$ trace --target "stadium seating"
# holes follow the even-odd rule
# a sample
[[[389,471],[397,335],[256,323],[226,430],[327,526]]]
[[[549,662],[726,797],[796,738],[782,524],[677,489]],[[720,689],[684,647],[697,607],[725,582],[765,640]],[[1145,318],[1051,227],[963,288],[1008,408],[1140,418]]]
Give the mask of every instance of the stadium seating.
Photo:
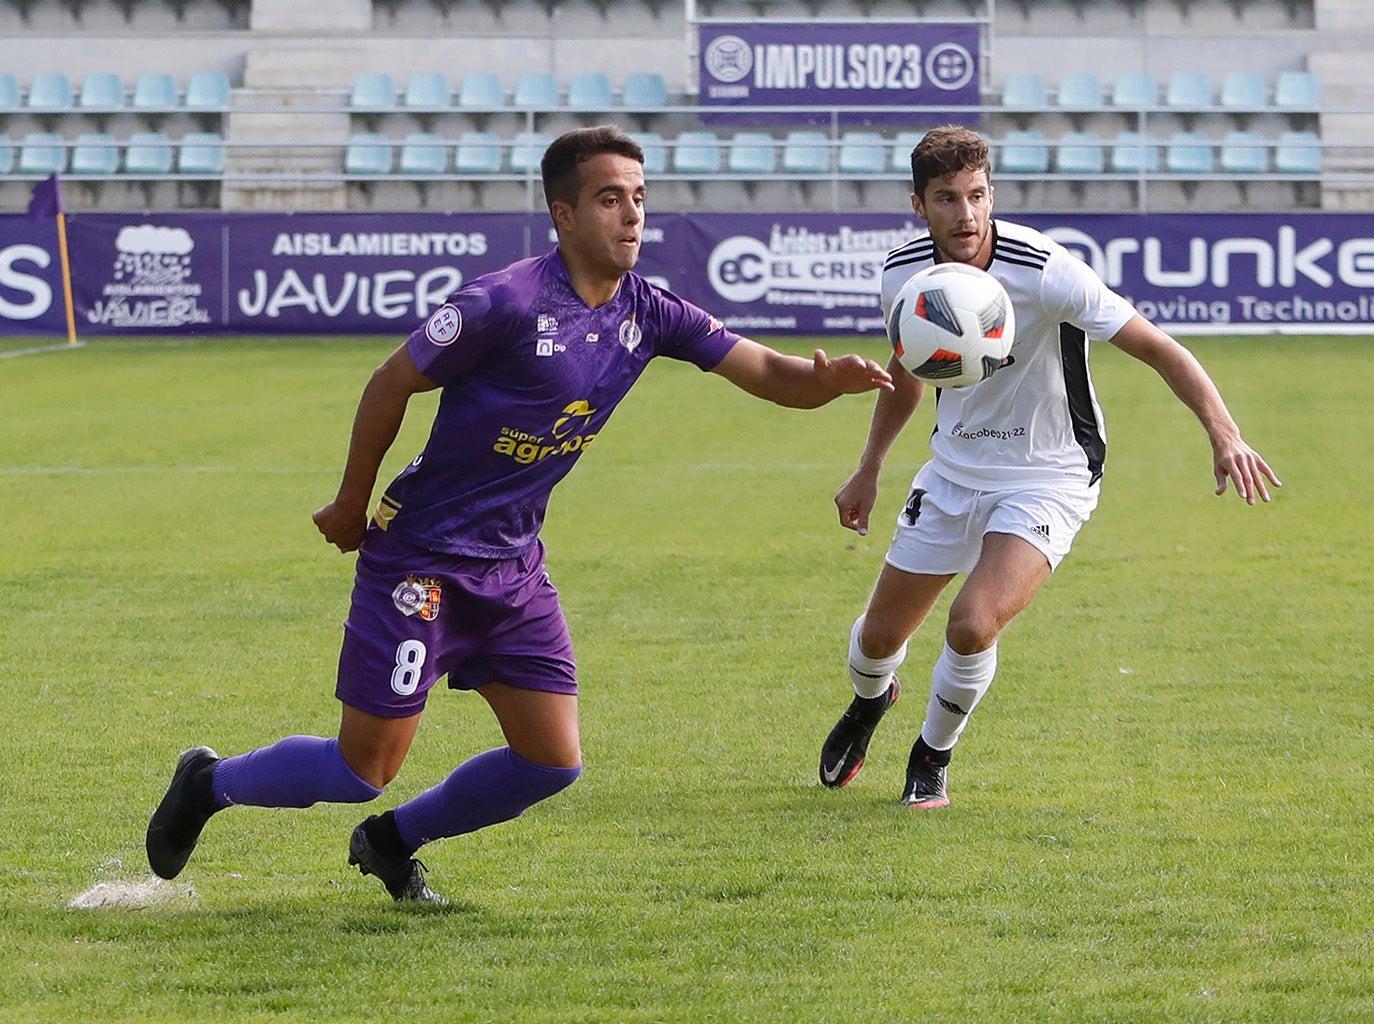
[[[854,130],[842,133],[840,138],[837,164],[841,173],[847,175],[868,175],[881,174],[888,171],[887,147],[881,135],[875,132],[861,131]]]
[[[397,173],[404,175],[437,177],[447,172],[449,152],[446,141],[440,134],[429,132],[414,132],[406,135],[401,148],[398,162]]]
[[[78,136],[72,150],[69,172],[74,175],[112,175],[119,169],[119,149],[117,140],[109,133],[84,133]]]
[[[1056,94],[1057,105],[1064,110],[1073,111],[1098,111],[1105,107],[1102,85],[1098,75],[1090,72],[1073,72],[1065,75],[1060,81]]]
[[[566,105],[571,110],[604,112],[610,110],[613,104],[613,93],[609,77],[601,72],[587,72],[573,75],[569,82]]]
[[[1008,132],[997,152],[998,169],[1002,172],[1016,174],[1045,174],[1049,168],[1049,148],[1046,144],[1044,134],[1037,130],[1024,130]]]
[[[58,72],[36,74],[30,82],[27,105],[28,109],[35,112],[64,112],[72,109],[74,96],[71,82],[66,74]]]
[[[471,72],[464,76],[459,89],[458,106],[466,111],[481,111],[502,108],[505,104],[505,88],[498,74],[487,72]]]
[[[356,75],[348,103],[350,109],[357,113],[370,114],[389,112],[395,109],[397,93],[392,76],[387,73],[364,72]]]
[[[18,169],[21,174],[46,175],[65,172],[68,162],[68,150],[59,134],[47,132],[28,133],[24,138],[19,154]]]
[[[1159,171],[1159,157],[1158,148],[1149,135],[1139,132],[1129,131],[1118,133],[1115,138],[1110,153],[1109,167],[1113,173],[1129,175],[1151,174]]]
[[[635,132],[632,136],[644,151],[644,171],[647,176],[657,176],[667,172],[667,146],[661,134],[654,132]]]
[[[180,174],[201,175],[222,175],[226,167],[226,153],[223,139],[219,133],[211,132],[190,132],[181,139],[177,154],[177,169]]]
[[[1082,132],[1066,133],[1058,142],[1055,152],[1055,168],[1060,174],[1070,176],[1093,175],[1104,174],[1106,167],[1106,156],[1099,136],[1094,133]]]
[[[743,175],[767,175],[775,172],[777,165],[774,140],[767,132],[746,130],[735,133],[729,143],[727,161],[727,167],[730,172]]]
[[[1158,89],[1155,77],[1147,72],[1130,71],[1119,74],[1115,80],[1111,95],[1111,106],[1120,109],[1129,109],[1154,107],[1158,102]]]
[[[515,136],[510,155],[510,169],[517,174],[538,176],[543,154],[554,139],[550,134],[538,131],[521,131]]]
[[[392,168],[393,156],[392,148],[386,136],[378,133],[364,132],[355,133],[350,136],[345,152],[343,169],[345,174],[359,176],[376,176],[389,174]]]
[[[122,79],[118,74],[106,72],[88,74],[83,81],[78,96],[78,106],[82,111],[104,113],[123,109],[125,105],[125,93]]]
[[[1286,174],[1316,176],[1321,173],[1322,163],[1320,137],[1314,132],[1306,131],[1287,131],[1280,135],[1274,155],[1274,170]]]
[[[1175,111],[1192,111],[1211,105],[1212,99],[1210,79],[1206,73],[1181,71],[1170,74],[1165,91],[1165,105]]]
[[[1295,111],[1316,111],[1321,105],[1321,92],[1319,80],[1313,73],[1297,71],[1288,71],[1280,74],[1275,84],[1274,97],[1274,105],[1281,109]]]
[[[831,169],[831,149],[828,136],[824,132],[817,130],[796,129],[788,132],[783,140],[781,166],[785,173],[795,175],[817,175],[829,173]]]
[[[227,75],[213,72],[198,72],[192,74],[187,81],[184,106],[188,111],[208,113],[222,113],[229,108],[231,97],[231,86]]]
[[[164,73],[145,73],[139,75],[135,82],[131,103],[132,109],[145,115],[163,113],[173,110],[178,107],[179,95],[175,80],[172,75]]]
[[[1241,175],[1260,174],[1269,171],[1269,151],[1264,137],[1261,133],[1252,131],[1235,131],[1227,133],[1219,150],[1219,165],[1222,172]]]
[[[0,77],[0,113],[18,112],[21,105],[21,93],[17,77],[10,73],[2,73]]]
[[[448,76],[440,72],[415,72],[409,77],[402,101],[402,106],[409,112],[429,112],[446,109],[450,106],[451,91]]]
[[[1006,110],[1033,111],[1047,107],[1047,88],[1045,80],[1042,75],[1035,73],[1018,73],[1007,76],[1001,92],[1001,104]]]
[[[1226,74],[1223,79],[1219,97],[1219,104],[1228,111],[1239,112],[1254,111],[1267,105],[1267,89],[1264,78],[1261,74],[1254,72],[1234,71]]]
[[[494,175],[500,172],[503,163],[500,141],[495,134],[488,132],[464,132],[459,138],[455,151],[454,171],[459,175],[472,176]]]
[[[124,174],[134,177],[155,177],[169,175],[173,169],[173,148],[166,134],[161,132],[136,132],[128,137],[124,157]]]
[[[1198,132],[1179,132],[1170,137],[1165,152],[1164,165],[1166,170],[1172,174],[1193,176],[1211,174],[1214,168],[1213,148],[1207,134]]]
[[[634,111],[654,111],[667,105],[668,94],[665,81],[662,75],[656,72],[632,72],[626,75],[622,91],[622,104],[626,109]]]
[[[512,104],[517,110],[554,110],[559,104],[559,91],[553,74],[546,72],[527,72],[520,75],[517,79],[512,98]]]
[[[715,174],[721,171],[721,158],[719,146],[719,138],[716,133],[704,130],[691,130],[680,133],[675,139],[673,154],[673,168],[677,174],[692,175]]]
[[[0,174],[10,174],[14,168],[15,154],[13,145],[7,133],[0,133]]]

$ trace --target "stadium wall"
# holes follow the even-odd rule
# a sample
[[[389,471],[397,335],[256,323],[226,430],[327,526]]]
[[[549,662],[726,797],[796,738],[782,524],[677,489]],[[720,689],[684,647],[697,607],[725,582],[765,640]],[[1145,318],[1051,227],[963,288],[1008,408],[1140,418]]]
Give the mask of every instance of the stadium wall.
[[[79,336],[263,334],[407,334],[465,282],[523,256],[541,254],[554,243],[544,214],[59,214],[50,210],[39,216],[0,216],[0,335],[65,336],[71,322]],[[1298,212],[1286,215],[1116,214],[1017,218],[1044,229],[1079,255],[1150,318],[1176,333],[1367,332],[1374,328],[1374,233],[1367,215]],[[639,271],[746,332],[882,336],[877,284],[884,254],[916,232],[919,224],[887,214],[754,213],[739,214],[657,214],[646,228]]]

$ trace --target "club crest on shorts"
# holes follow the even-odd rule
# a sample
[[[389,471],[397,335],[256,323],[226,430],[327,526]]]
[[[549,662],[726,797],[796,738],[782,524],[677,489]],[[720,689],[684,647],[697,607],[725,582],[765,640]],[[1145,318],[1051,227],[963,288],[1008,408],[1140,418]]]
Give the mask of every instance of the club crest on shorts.
[[[425,621],[433,621],[438,615],[442,594],[441,582],[436,579],[410,577],[396,586],[391,597],[396,608],[408,617],[418,615]]]

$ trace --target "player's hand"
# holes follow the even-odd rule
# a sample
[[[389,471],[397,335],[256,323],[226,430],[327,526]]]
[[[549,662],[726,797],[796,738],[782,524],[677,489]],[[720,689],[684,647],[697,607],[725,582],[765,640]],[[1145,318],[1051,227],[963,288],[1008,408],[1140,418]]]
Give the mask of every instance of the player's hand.
[[[816,374],[833,388],[837,394],[857,394],[877,388],[888,391],[894,390],[891,376],[885,368],[873,360],[851,353],[832,360],[821,348],[814,352],[813,363]]]
[[[363,541],[367,526],[367,517],[365,507],[361,509],[351,504],[342,504],[336,499],[314,513],[312,519],[316,526],[327,541],[345,553],[357,550]]]
[[[853,530],[861,536],[867,536],[870,514],[876,503],[878,488],[878,479],[876,474],[860,468],[845,481],[837,491],[835,498],[840,524],[845,528]]]
[[[1229,480],[1234,482],[1236,494],[1252,506],[1259,500],[1268,503],[1271,499],[1268,483],[1281,488],[1282,483],[1263,458],[1241,439],[1237,438],[1232,442],[1214,446],[1214,472],[1217,483],[1216,495],[1221,495],[1226,491]]]

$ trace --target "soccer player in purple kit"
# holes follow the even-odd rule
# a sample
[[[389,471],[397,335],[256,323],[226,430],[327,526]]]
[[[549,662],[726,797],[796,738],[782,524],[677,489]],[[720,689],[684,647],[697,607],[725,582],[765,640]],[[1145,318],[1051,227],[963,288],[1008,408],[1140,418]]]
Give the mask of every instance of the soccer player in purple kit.
[[[497,717],[507,745],[471,757],[434,788],[357,826],[349,842],[349,863],[380,879],[396,901],[446,902],[427,885],[415,852],[426,843],[507,821],[574,782],[582,769],[573,647],[538,537],[551,488],[566,475],[654,356],[686,360],[759,397],[790,407],[815,408],[842,394],[892,388],[890,374],[877,363],[852,354],[831,360],[819,349],[811,360],[785,355],[729,331],[703,311],[631,272],[639,256],[646,193],[641,147],[613,125],[569,131],[550,145],[541,162],[544,191],[559,243],[549,254],[516,262],[463,287],[377,369],[361,394],[339,494],[313,517],[324,538],[344,552],[360,552],[339,663],[336,694],[343,706],[338,737],[292,736],[241,756],[222,758],[206,746],[185,750],[147,830],[146,849],[152,870],[170,880],[183,869],[211,815],[231,805],[306,807],[320,801],[361,803],[375,799],[396,775],[411,745],[431,687],[445,674],[452,688],[477,690]],[[412,394],[443,388],[429,441],[421,454],[387,487],[369,518],[377,471],[398,432]]]

